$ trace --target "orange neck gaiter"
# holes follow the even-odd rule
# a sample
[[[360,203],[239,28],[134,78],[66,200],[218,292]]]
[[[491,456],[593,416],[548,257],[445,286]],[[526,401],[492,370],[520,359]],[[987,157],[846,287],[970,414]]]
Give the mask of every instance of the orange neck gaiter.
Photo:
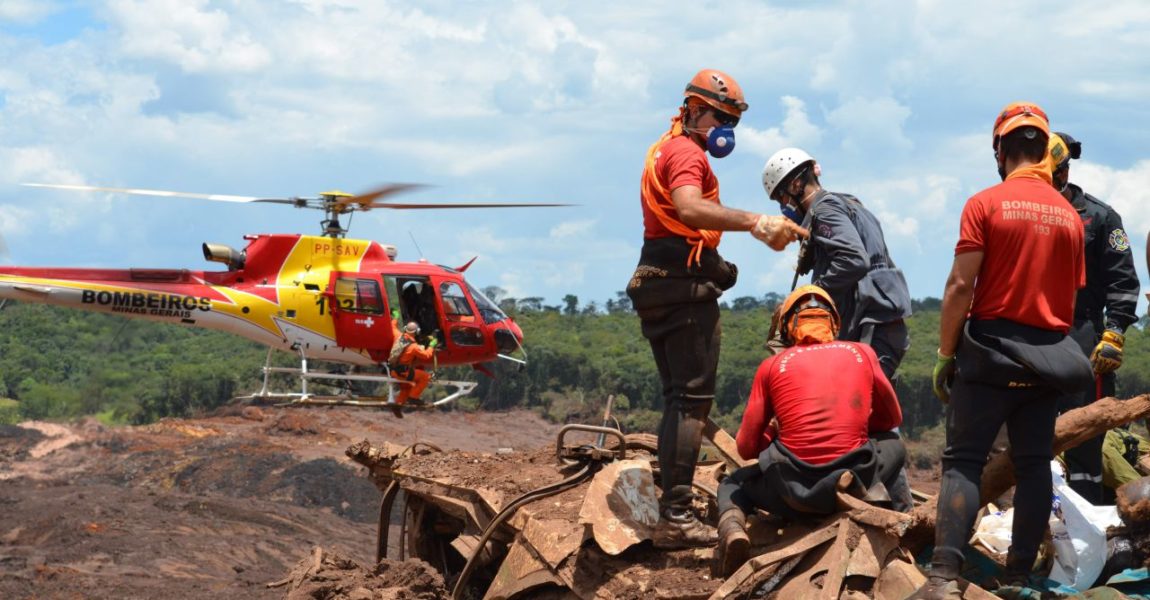
[[[1042,162],[1017,168],[1008,175],[1005,180],[1009,180],[1018,177],[1028,177],[1042,179],[1048,184],[1052,184],[1052,174],[1047,163]]]
[[[794,345],[809,345],[829,342],[835,340],[836,332],[831,313],[825,309],[812,308],[801,311],[794,316],[788,334]]]

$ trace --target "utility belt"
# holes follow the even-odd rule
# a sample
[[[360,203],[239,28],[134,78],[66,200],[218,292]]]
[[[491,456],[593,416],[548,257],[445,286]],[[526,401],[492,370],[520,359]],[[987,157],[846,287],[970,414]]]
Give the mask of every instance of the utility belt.
[[[1094,376],[1090,363],[1076,342],[1069,336],[1058,331],[1040,329],[1004,319],[972,320],[965,322],[963,338],[957,352],[956,365],[959,376],[968,381],[1006,388],[1054,387],[1065,393],[1076,393],[1092,384]]]
[[[639,262],[627,286],[627,293],[640,318],[650,318],[661,312],[662,308],[677,304],[713,301],[737,282],[738,270],[735,265],[724,260],[715,249],[703,247],[698,264],[688,263],[693,247],[682,237],[665,237],[645,240]]]

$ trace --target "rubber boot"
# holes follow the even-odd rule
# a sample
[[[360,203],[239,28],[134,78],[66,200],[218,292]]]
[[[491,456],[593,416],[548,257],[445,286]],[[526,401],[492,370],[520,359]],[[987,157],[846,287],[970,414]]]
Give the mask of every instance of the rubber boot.
[[[652,536],[653,543],[656,548],[670,550],[714,546],[718,540],[716,529],[704,524],[689,510],[668,509],[664,511],[659,520]]]
[[[1025,559],[1020,559],[1016,554],[1010,553],[1007,558],[1006,567],[1003,574],[997,578],[997,587],[993,590],[994,594],[1002,598],[1014,600],[1024,600],[1037,599],[1041,597],[1040,592],[1031,587],[1030,570],[1035,562],[1035,558]]]
[[[963,596],[957,581],[958,580],[935,576],[930,576],[925,583],[905,600],[961,600]]]
[[[746,529],[746,517],[740,508],[731,508],[722,513],[719,520],[718,527],[719,543],[715,553],[712,568],[713,577],[725,579],[730,576],[748,560],[750,544]]]

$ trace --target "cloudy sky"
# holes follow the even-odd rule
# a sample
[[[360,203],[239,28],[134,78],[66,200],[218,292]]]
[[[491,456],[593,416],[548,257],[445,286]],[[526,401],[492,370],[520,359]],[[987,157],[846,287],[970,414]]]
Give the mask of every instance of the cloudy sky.
[[[1011,100],[1031,100],[1045,107],[1055,127],[1084,142],[1084,158],[1072,164],[1071,180],[1115,206],[1125,218],[1144,283],[1146,233],[1150,226],[1150,6],[1133,0],[1109,2],[1103,11],[1086,3],[1021,1],[819,2],[744,0],[674,4],[641,0],[623,3],[331,0],[1,0],[0,22],[0,230],[10,251],[0,261],[25,265],[205,268],[198,245],[205,240],[243,247],[243,233],[318,232],[318,214],[281,207],[24,189],[19,182],[54,182],[260,196],[306,196],[334,188],[357,193],[389,181],[432,184],[404,201],[545,201],[578,203],[573,208],[437,212],[376,211],[355,216],[351,234],[398,245],[401,257],[456,266],[479,254],[468,276],[478,287],[498,285],[515,297],[540,296],[555,304],[567,293],[602,303],[624,287],[638,256],[642,232],[637,188],[645,150],[666,128],[689,78],[703,66],[726,70],[742,84],[751,107],[738,128],[735,154],[712,162],[721,180],[724,205],[775,213],[758,183],[762,164],[776,149],[796,144],[820,159],[826,188],[856,194],[881,218],[894,259],[906,270],[913,297],[939,296],[949,268],[962,204],[973,192],[997,182],[989,135],[995,114]],[[794,254],[775,254],[745,234],[728,233],[719,250],[742,269],[730,298],[789,290]]]

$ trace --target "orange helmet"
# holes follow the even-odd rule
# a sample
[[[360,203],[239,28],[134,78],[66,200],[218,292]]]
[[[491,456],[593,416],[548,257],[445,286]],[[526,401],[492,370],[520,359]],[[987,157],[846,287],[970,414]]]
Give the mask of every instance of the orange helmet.
[[[745,101],[742,89],[736,81],[728,75],[720,71],[712,69],[703,69],[698,72],[687,85],[684,93],[684,97],[696,97],[711,106],[721,111],[740,118],[742,113],[750,107]]]
[[[994,123],[992,147],[997,148],[998,142],[1000,138],[1020,127],[1029,126],[1037,128],[1049,138],[1050,133],[1048,117],[1044,111],[1034,103],[1024,102],[1015,102],[1007,105],[1001,112]]]
[[[818,309],[829,313],[830,319],[831,337],[837,336],[841,326],[839,314],[833,300],[824,289],[816,285],[803,285],[794,290],[775,311],[774,319],[776,323],[775,329],[780,333],[785,344],[790,345],[796,342],[795,328],[798,324],[796,317],[801,313],[809,309]]]

